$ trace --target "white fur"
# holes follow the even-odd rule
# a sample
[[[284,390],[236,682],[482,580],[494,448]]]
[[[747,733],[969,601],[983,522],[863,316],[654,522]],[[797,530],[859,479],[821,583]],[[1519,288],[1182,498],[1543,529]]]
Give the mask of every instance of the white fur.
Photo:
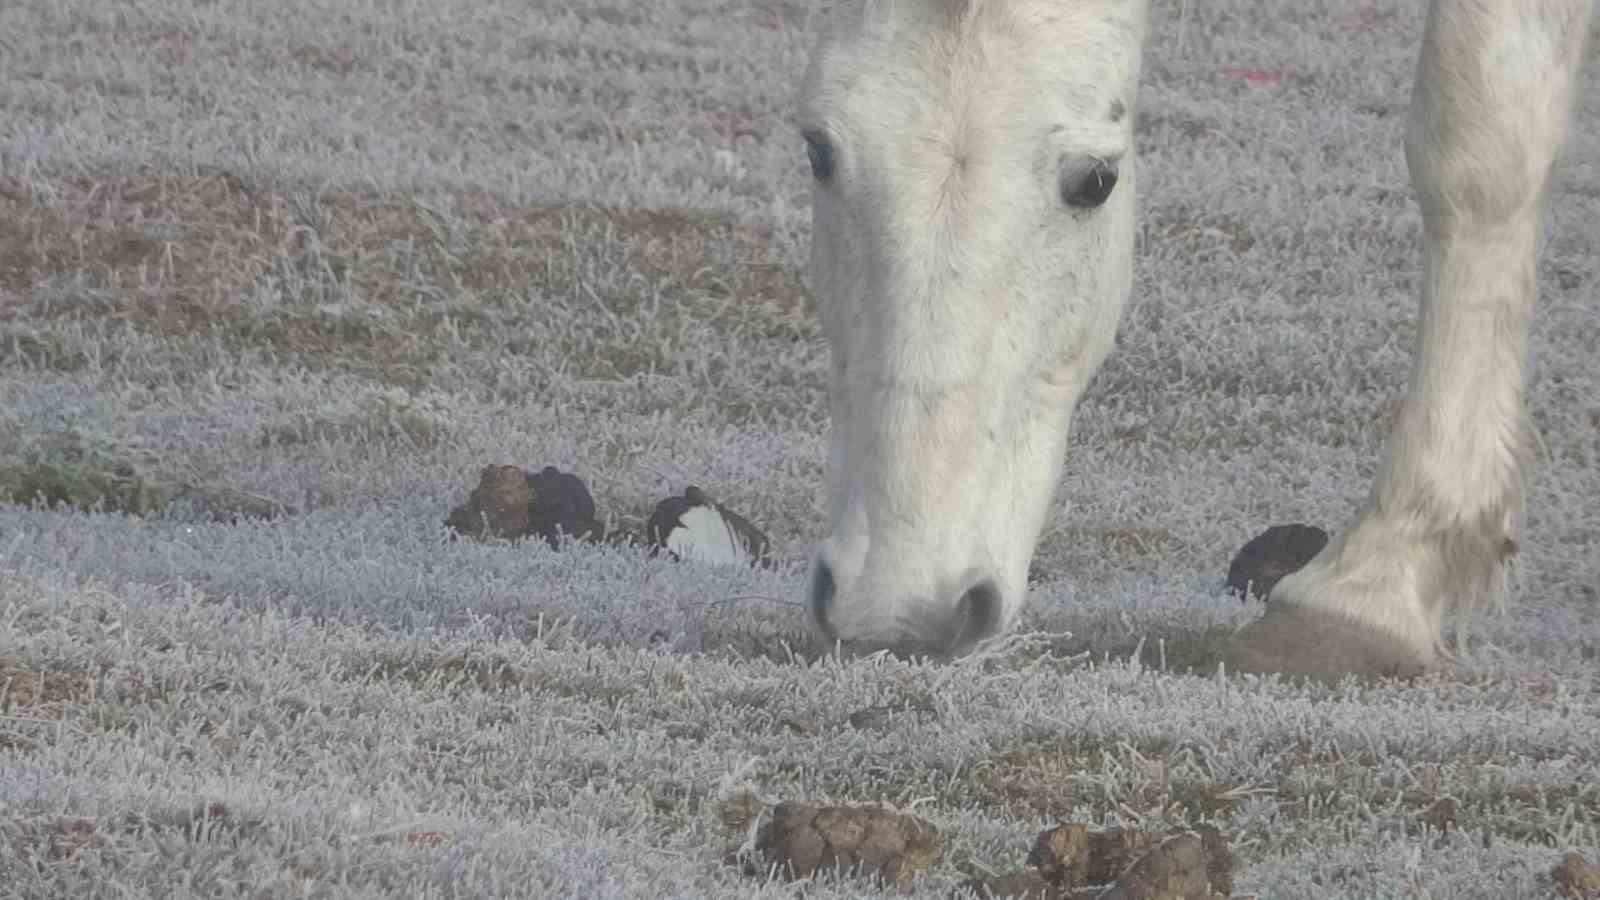
[[[803,85],[801,124],[833,141],[837,171],[814,190],[814,287],[831,351],[830,535],[819,548],[816,572],[828,571],[834,596],[817,612],[824,635],[876,645],[944,642],[961,593],[984,580],[998,591],[1000,630],[1014,624],[1024,599],[1025,574],[1056,484],[1072,410],[1108,350],[1131,283],[1135,181],[1132,131],[1145,0],[880,0],[839,3],[830,11]],[[1433,658],[1444,609],[1497,599],[1518,506],[1523,443],[1522,370],[1535,287],[1534,262],[1549,169],[1562,142],[1592,0],[1436,0],[1430,9],[1405,149],[1426,222],[1423,325],[1409,390],[1371,499],[1358,521],[1303,570],[1279,583],[1273,599],[1330,608],[1402,638],[1425,662]],[[1120,181],[1103,208],[1076,210],[1059,201],[1056,178],[1063,164],[1089,158],[1118,161]]]
[[[665,542],[667,549],[680,559],[715,564],[733,564],[748,565],[752,557],[734,530],[715,507],[707,505],[689,507],[678,519],[678,524],[667,534]]]

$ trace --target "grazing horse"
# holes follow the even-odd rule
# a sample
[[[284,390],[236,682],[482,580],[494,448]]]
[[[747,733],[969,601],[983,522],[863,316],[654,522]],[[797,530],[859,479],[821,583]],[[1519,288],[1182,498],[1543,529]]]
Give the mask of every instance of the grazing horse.
[[[801,126],[814,178],[813,287],[830,349],[829,533],[816,552],[808,588],[812,626],[828,641],[941,655],[960,654],[1014,626],[1023,603],[1027,571],[1053,495],[1075,405],[1108,351],[1131,285],[1135,207],[1134,110],[1148,0],[841,0],[829,7],[801,91]],[[1428,10],[1404,147],[1424,229],[1421,328],[1406,394],[1368,500],[1353,523],[1305,567],[1277,583],[1263,616],[1233,638],[1229,668],[1334,679],[1346,674],[1413,674],[1438,663],[1444,613],[1499,601],[1515,537],[1527,451],[1522,394],[1537,253],[1551,168],[1566,135],[1593,0],[1433,0]]]

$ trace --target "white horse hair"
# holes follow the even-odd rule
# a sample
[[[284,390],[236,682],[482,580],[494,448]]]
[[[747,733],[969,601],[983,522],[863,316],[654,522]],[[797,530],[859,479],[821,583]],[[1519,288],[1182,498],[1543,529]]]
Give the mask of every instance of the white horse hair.
[[[853,646],[960,654],[1014,626],[1025,595],[1026,572],[1055,490],[1072,411],[1108,351],[1132,282],[1135,169],[1132,123],[1148,0],[856,0],[832,5],[803,83],[800,118],[814,176],[813,286],[831,351],[830,533],[817,552],[809,588],[812,623],[825,638]],[[1515,541],[1525,449],[1523,383],[1538,241],[1551,167],[1564,141],[1593,0],[1432,0],[1418,65],[1404,150],[1425,226],[1422,326],[1406,396],[1369,499],[1357,519],[1305,568],[1279,582],[1263,617],[1238,635],[1228,657],[1234,668],[1322,677],[1418,673],[1438,661],[1445,611],[1498,602]]]

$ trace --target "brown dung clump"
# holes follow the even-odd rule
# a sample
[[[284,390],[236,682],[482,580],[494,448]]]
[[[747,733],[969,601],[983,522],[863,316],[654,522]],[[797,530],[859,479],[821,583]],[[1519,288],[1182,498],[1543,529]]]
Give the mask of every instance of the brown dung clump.
[[[938,859],[942,849],[936,827],[920,818],[877,807],[821,806],[797,802],[783,802],[774,809],[770,820],[760,828],[755,842],[767,869],[790,879],[806,878],[828,870],[880,880],[891,885],[903,885]]]
[[[539,536],[553,547],[559,547],[562,535],[572,539],[599,540],[605,531],[596,518],[596,507],[587,486],[576,476],[549,466],[537,473],[527,472],[516,466],[490,464],[481,469],[479,485],[472,490],[466,502],[452,509],[445,524],[457,533],[478,539],[496,538],[514,540],[528,536]]]
[[[1120,828],[1092,829],[1082,823],[1065,823],[1039,833],[1028,861],[1033,868],[997,877],[974,880],[971,887],[984,898],[1025,897],[1050,900],[1211,900],[1231,893],[1233,858],[1218,830],[1210,826],[1162,835],[1150,832]]]
[[[1569,900],[1600,900],[1600,866],[1590,863],[1581,855],[1575,852],[1570,852],[1552,869],[1551,876],[1554,889],[1556,894]]]

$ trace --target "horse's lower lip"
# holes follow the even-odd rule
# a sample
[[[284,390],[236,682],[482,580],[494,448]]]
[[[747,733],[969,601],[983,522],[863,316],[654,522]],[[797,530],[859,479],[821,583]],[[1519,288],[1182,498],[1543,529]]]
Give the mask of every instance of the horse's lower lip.
[[[931,637],[903,638],[895,640],[865,640],[841,641],[824,626],[819,629],[829,648],[837,648],[845,658],[863,656],[885,651],[901,659],[919,658],[946,661],[965,656],[997,633],[1000,611],[999,592],[988,582],[984,582],[979,597],[971,598],[972,590],[958,603],[955,616],[938,635]]]

